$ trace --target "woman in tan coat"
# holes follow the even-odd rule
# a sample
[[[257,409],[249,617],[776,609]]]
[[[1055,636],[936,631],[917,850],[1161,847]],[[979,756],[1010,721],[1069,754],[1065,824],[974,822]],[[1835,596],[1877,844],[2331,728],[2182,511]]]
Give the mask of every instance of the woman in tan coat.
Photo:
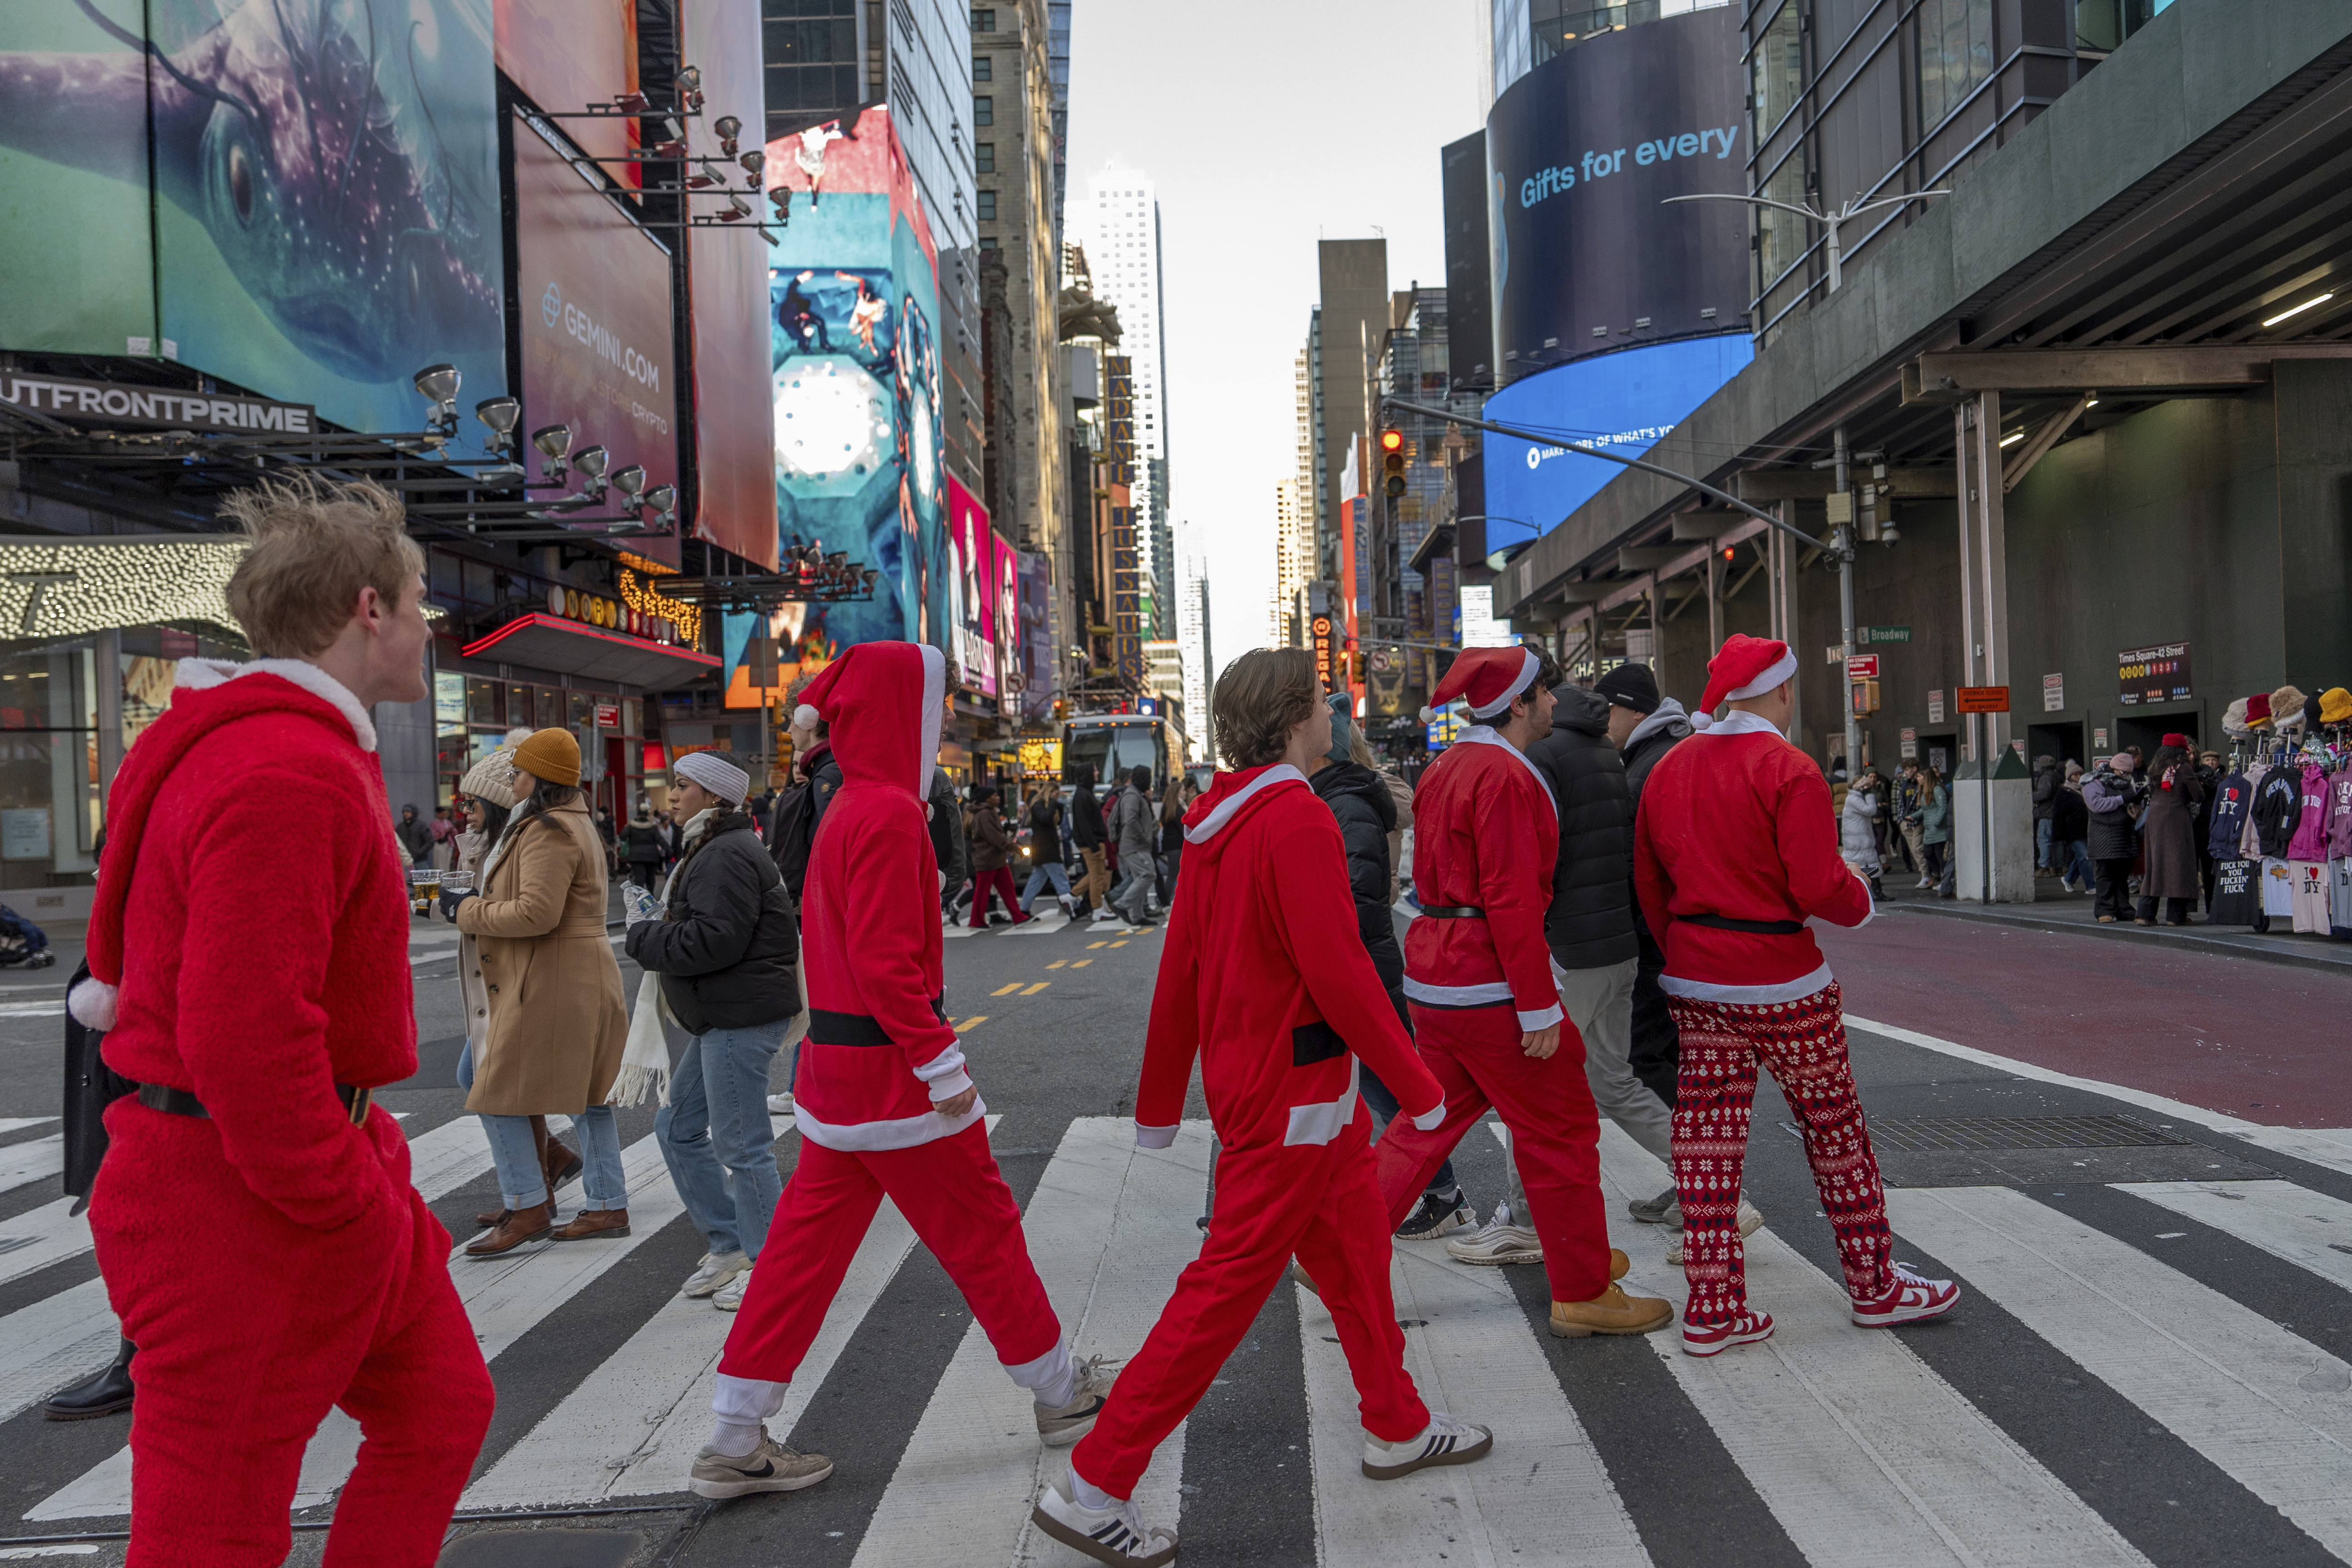
[[[564,1240],[628,1235],[625,1182],[614,1113],[605,1100],[620,1066],[628,1025],[618,969],[605,929],[608,888],[605,849],[579,786],[578,743],[567,731],[550,729],[533,734],[515,750],[517,808],[486,860],[476,889],[445,895],[454,922],[475,941],[488,1011],[467,1107],[482,1117],[508,1211],[499,1224],[465,1249],[469,1257],[494,1258],[551,1233]],[[581,1137],[587,1208],[559,1231],[531,1131],[532,1115],[569,1114]]]

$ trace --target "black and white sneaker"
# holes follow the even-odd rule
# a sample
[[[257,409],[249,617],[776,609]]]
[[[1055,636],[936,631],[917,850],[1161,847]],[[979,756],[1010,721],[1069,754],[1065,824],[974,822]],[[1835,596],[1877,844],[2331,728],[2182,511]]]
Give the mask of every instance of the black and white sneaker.
[[[1405,1240],[1437,1239],[1462,1230],[1475,1228],[1478,1223],[1476,1214],[1456,1191],[1449,1200],[1425,1192],[1415,1208],[1393,1232],[1395,1238]]]
[[[1046,1483],[1033,1510],[1033,1521],[1048,1535],[1099,1563],[1117,1568],[1157,1568],[1173,1561],[1177,1552],[1177,1537],[1162,1528],[1145,1529],[1133,1500],[1115,1500],[1108,1509],[1091,1510],[1071,1498],[1075,1489],[1067,1479]]]
[[[1677,1188],[1671,1186],[1653,1198],[1637,1198],[1629,1200],[1627,1206],[1632,1217],[1642,1223],[1667,1225],[1670,1228],[1681,1229],[1681,1222]]]
[[[826,1456],[797,1453],[772,1438],[762,1426],[759,1446],[746,1457],[725,1456],[706,1446],[698,1452],[690,1468],[688,1489],[705,1498],[725,1500],[761,1491],[795,1491],[819,1483],[833,1474],[834,1464]]]
[[[1399,1479],[1424,1468],[1470,1463],[1485,1457],[1493,1447],[1491,1430],[1459,1421],[1441,1412],[1431,1411],[1429,1426],[1420,1435],[1405,1442],[1391,1445],[1366,1434],[1362,1474],[1376,1480]]]
[[[1089,1432],[1105,1406],[1115,1380],[1118,1361],[1097,1354],[1076,1363],[1077,1379],[1071,1402],[1064,1405],[1051,1408],[1041,1402],[1034,1403],[1035,1420],[1040,1436],[1045,1446],[1058,1447],[1072,1446]]]

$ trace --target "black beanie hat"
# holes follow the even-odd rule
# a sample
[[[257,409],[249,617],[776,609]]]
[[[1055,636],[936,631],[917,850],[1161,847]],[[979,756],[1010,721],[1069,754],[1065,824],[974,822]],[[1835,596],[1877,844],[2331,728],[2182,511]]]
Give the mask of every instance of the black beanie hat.
[[[1646,665],[1628,662],[1610,669],[1596,680],[1593,689],[1614,706],[1622,707],[1646,715],[1657,711],[1661,700],[1654,676]]]

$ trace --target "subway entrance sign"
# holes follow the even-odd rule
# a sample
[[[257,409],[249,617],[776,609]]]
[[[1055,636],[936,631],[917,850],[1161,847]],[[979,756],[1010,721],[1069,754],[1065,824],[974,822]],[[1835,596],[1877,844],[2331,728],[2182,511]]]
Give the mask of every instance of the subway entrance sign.
[[[2009,687],[1958,687],[1957,708],[1958,712],[1985,714],[2008,713],[2011,710]]]

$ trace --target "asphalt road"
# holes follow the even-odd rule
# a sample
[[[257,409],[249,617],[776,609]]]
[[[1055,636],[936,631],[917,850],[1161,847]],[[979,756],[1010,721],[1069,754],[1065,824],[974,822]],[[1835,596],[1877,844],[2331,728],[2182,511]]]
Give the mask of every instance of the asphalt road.
[[[1854,1017],[1853,1058],[1890,1186],[1898,1257],[1964,1284],[1962,1306],[1940,1323],[1873,1335],[1843,1321],[1834,1253],[1787,1109],[1768,1081],[1758,1096],[1747,1183],[1769,1226],[1749,1246],[1751,1292],[1781,1320],[1778,1339],[1702,1363],[1678,1354],[1672,1337],[1564,1342],[1546,1336],[1540,1269],[1461,1269],[1432,1244],[1400,1247],[1398,1310],[1430,1402],[1497,1427],[1497,1451],[1482,1464],[1380,1487],[1354,1473],[1351,1397],[1320,1305],[1285,1285],[1144,1488],[1192,1564],[1499,1563],[2318,1563],[2352,1559],[2352,1136],[2336,1045],[2344,981],[2212,954],[2119,952],[2116,943],[1896,914],[1829,942]],[[500,1403],[460,1527],[444,1562],[508,1565],[1079,1563],[1022,1528],[1029,1488],[1055,1468],[938,1265],[879,1221],[788,1412],[793,1444],[834,1457],[838,1472],[812,1491],[709,1506],[680,1491],[724,1321],[673,1293],[702,1249],[655,1160],[632,1195],[639,1232],[617,1257],[528,1258],[492,1286],[479,1263],[452,1266],[486,1341]],[[1130,1155],[1125,1131],[1161,935],[1061,928],[950,942],[947,1001],[995,1122],[991,1139],[1058,1310],[1081,1352],[1131,1350],[1187,1257],[1206,1180],[1202,1105],[1168,1158]],[[0,1537],[70,1537],[119,1562],[125,1420],[46,1424],[29,1404],[100,1354],[110,1331],[90,1260],[58,1221],[53,1177],[0,1191]],[[428,938],[418,949],[419,1075],[384,1096],[421,1150],[459,1150],[470,1130],[450,1076],[457,1029],[454,984]],[[58,991],[0,984],[0,1120],[55,1115],[59,1016],[24,1013]],[[1682,1299],[1660,1230],[1624,1222],[1618,1198],[1661,1184],[1656,1164],[1612,1131],[1602,1154],[1634,1289]],[[433,1205],[461,1241],[493,1194],[487,1163],[448,1160]],[[1474,1131],[1456,1163],[1482,1215],[1501,1193],[1499,1146]],[[0,1171],[37,1168],[40,1122],[0,1131]],[[625,1147],[650,1134],[649,1108],[622,1113]],[[292,1562],[315,1561],[323,1537],[302,1531]]]

